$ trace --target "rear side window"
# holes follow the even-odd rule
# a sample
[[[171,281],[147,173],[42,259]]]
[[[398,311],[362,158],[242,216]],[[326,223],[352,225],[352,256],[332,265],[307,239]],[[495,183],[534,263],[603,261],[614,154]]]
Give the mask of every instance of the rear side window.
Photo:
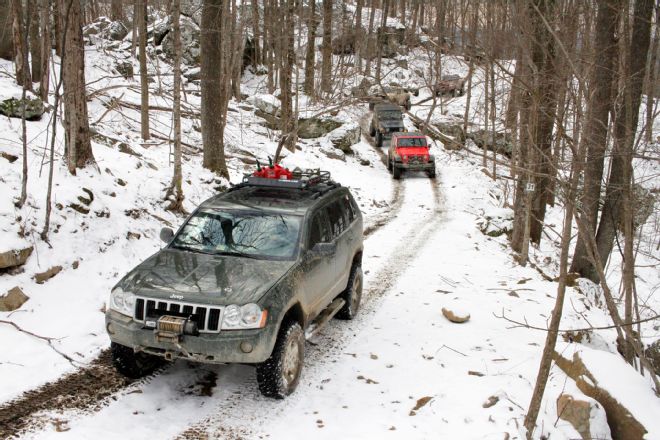
[[[330,227],[329,226],[325,209],[314,214],[312,219],[310,236],[309,245],[309,250],[317,243],[326,243],[331,241]]]
[[[327,209],[329,219],[333,238],[338,236],[346,229],[347,225],[347,219],[345,216],[343,208],[342,210],[341,199],[333,202],[329,205]]]
[[[349,196],[345,193],[340,200],[340,203],[342,207],[347,220],[348,224],[352,223],[356,216],[354,209]]]

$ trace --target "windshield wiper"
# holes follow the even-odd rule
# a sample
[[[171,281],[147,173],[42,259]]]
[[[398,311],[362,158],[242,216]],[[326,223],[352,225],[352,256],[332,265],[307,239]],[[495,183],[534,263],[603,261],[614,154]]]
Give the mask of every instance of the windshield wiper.
[[[192,247],[183,245],[178,245],[175,244],[171,245],[171,248],[193,252],[210,255],[212,255],[216,253],[212,252]]]
[[[235,251],[218,251],[220,252],[215,252],[214,255],[218,255],[233,256],[247,258],[255,259],[259,259],[257,256],[243,253]]]

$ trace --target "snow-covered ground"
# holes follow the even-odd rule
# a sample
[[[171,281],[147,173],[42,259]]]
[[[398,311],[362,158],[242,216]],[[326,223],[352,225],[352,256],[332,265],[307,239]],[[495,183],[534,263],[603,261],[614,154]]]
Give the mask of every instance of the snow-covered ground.
[[[284,402],[265,399],[258,392],[252,366],[206,366],[177,361],[144,382],[133,383],[102,399],[99,406],[61,412],[55,408],[40,413],[24,438],[203,438],[404,438],[521,438],[521,427],[535,380],[546,332],[513,325],[506,318],[539,327],[546,327],[558,287],[531,268],[521,268],[514,260],[504,235],[493,238],[483,233],[485,219],[506,225],[511,214],[506,204],[506,183],[495,182],[480,171],[481,159],[461,152],[448,153],[434,144],[439,176],[434,182],[423,175],[408,175],[398,184],[391,179],[377,151],[364,136],[343,159],[329,159],[324,151],[334,150],[327,137],[301,142],[301,150],[285,155],[283,165],[326,168],[355,194],[371,234],[365,239],[365,294],[360,316],[352,322],[332,322],[316,339],[308,342],[305,368],[298,390]],[[163,196],[171,178],[170,145],[159,138],[145,144],[139,138],[139,111],[124,107],[105,113],[112,97],[127,103],[139,103],[138,82],[111,79],[112,58],[92,47],[86,51],[89,92],[124,83],[131,87],[110,89],[98,93],[89,106],[93,129],[117,141],[95,138],[93,148],[98,167],[89,167],[70,177],[61,159],[63,137],[58,137],[50,245],[37,238],[43,224],[46,191],[48,119],[28,123],[29,193],[27,205],[19,211],[12,203],[20,192],[21,165],[0,159],[0,249],[23,243],[36,247],[23,272],[0,274],[0,294],[17,285],[31,298],[18,311],[0,314],[1,318],[37,335],[53,338],[49,343],[0,322],[0,374],[0,406],[28,391],[88,365],[109,345],[102,314],[109,290],[122,275],[162,246],[157,234],[162,226],[179,226],[184,219],[164,210]],[[226,134],[231,182],[238,182],[254,157],[265,163],[277,146],[277,134],[266,128],[248,105],[232,102]],[[604,385],[627,399],[636,398],[635,412],[650,431],[647,438],[660,438],[659,401],[652,394],[649,381],[619,362],[598,374],[619,378]],[[588,400],[557,366],[553,366],[535,436],[557,439],[579,437],[571,425],[557,417],[556,399],[563,391]],[[579,288],[568,288],[562,329],[611,325],[607,313],[597,305],[597,287],[583,282]],[[227,183],[201,167],[200,152],[186,149],[183,163],[185,206],[189,211]],[[556,350],[568,358],[578,349],[597,361],[615,357],[615,330],[602,330],[582,344],[561,342]],[[657,250],[647,243],[648,256],[642,255],[638,291],[650,309],[657,309]],[[20,120],[0,118],[0,150],[21,157]],[[541,249],[532,249],[532,258],[549,276],[557,276],[557,242],[544,239]],[[169,137],[171,113],[155,110],[151,113],[153,133]],[[184,142],[194,146],[202,145],[197,118],[184,119]],[[446,98],[436,120],[464,112],[465,98]],[[348,122],[363,121],[366,104],[343,107],[336,118]],[[263,92],[263,77],[246,74],[242,92],[252,95]],[[56,277],[38,286],[31,277],[57,264],[65,268]],[[610,438],[602,410],[592,416],[592,433]],[[447,57],[443,65],[448,73],[467,73],[467,65],[459,58]],[[95,194],[87,215],[69,207],[87,194],[83,187]],[[453,324],[442,315],[442,308],[471,314],[469,322]],[[21,95],[11,79],[0,75],[1,97]],[[160,64],[161,77],[152,87],[171,88],[167,64]],[[560,230],[562,210],[560,206],[549,211],[547,223]],[[201,104],[190,83],[186,109],[197,110]],[[399,80],[413,76],[412,70],[391,67],[390,74]],[[153,94],[151,105],[170,106],[169,97]],[[649,340],[657,339],[658,328],[651,323],[643,327]],[[616,257],[609,266],[613,283],[619,276]],[[481,96],[483,85],[475,80],[474,96]],[[0,61],[0,71],[11,72],[11,63]],[[657,227],[657,210],[646,225]],[[422,54],[409,64],[425,66]],[[621,390],[620,383],[631,384],[632,391]],[[424,108],[411,111],[425,118]],[[648,175],[659,174],[651,165]]]

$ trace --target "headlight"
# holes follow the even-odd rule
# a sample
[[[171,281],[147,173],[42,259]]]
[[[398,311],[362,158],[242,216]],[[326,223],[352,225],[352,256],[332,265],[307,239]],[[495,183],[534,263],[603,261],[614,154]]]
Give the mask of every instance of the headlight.
[[[252,329],[262,328],[266,325],[267,310],[262,310],[257,304],[252,303],[241,306],[231,305],[225,307],[223,316],[222,329],[227,330]]]
[[[115,311],[128,316],[132,316],[133,315],[136,299],[134,294],[130,292],[126,292],[122,289],[118,287],[114,289],[111,293],[109,301],[109,308]]]

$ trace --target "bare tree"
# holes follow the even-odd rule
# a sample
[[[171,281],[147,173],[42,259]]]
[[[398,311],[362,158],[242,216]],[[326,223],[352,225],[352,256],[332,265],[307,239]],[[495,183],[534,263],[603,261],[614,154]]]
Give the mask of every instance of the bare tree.
[[[122,0],[111,0],[111,12],[110,16],[113,21],[120,21],[124,20],[123,5]]]
[[[316,46],[315,45],[316,32],[315,1],[310,1],[308,9],[307,31],[308,29],[307,38],[307,43],[305,61],[305,68],[304,91],[309,96],[315,96],[314,87],[315,57]]]
[[[141,93],[141,135],[143,140],[147,140],[150,138],[149,115],[149,98],[148,81],[147,58],[146,50],[147,36],[147,0],[136,0],[140,3],[138,24],[139,32],[139,55],[140,71]]]
[[[22,2],[21,0],[11,0],[13,21],[12,22],[14,49],[14,62],[15,66],[16,80],[19,85],[25,85],[31,92],[32,86],[29,63],[27,39],[24,37],[27,33],[27,28],[25,25]]]
[[[41,61],[41,73],[39,93],[42,100],[47,101],[48,97],[50,78],[50,68],[49,63],[52,50],[51,43],[50,20],[50,12],[51,0],[41,0],[39,14],[40,14],[41,36],[42,41],[40,45],[41,53],[40,59]]]
[[[332,68],[332,14],[333,4],[332,0],[323,0],[323,35],[322,50],[321,85],[321,90],[326,93],[330,93],[332,90],[331,74]]]
[[[586,161],[584,167],[584,187],[581,200],[583,221],[588,225],[589,234],[593,235],[596,229],[607,140],[608,126],[608,118],[611,108],[611,98],[613,74],[613,61],[616,57],[617,45],[615,38],[618,12],[620,5],[620,0],[599,0],[597,5],[598,9],[596,20],[593,60],[594,64],[589,83],[590,91],[588,95],[586,120],[582,137],[582,141],[586,146]],[[571,267],[571,272],[577,272],[592,279],[597,279],[595,268],[590,264],[586,250],[586,238],[579,232]]]
[[[228,99],[224,90],[226,79],[222,76],[223,70],[223,15],[225,0],[204,0],[202,13],[201,34],[201,106],[202,137],[204,146],[203,155],[203,166],[225,177],[229,177],[224,154],[224,139],[223,135],[227,104]]]
[[[13,40],[12,33],[12,25],[13,19],[11,3],[3,0],[0,4],[0,58],[13,60],[14,54]]]
[[[182,187],[182,162],[181,139],[181,64],[182,50],[180,24],[180,0],[173,0],[171,14],[174,51],[173,80],[173,125],[174,147],[174,170],[172,182],[166,196],[170,201],[166,209],[174,211],[184,213],[183,202],[184,197]]]
[[[64,0],[63,6],[68,10],[64,43],[68,54],[63,60],[64,121],[65,125],[65,154],[68,169],[70,173],[75,175],[76,169],[84,167],[95,162],[91,146],[87,107],[87,101],[84,71],[84,43],[82,33],[82,12],[80,0]]]

